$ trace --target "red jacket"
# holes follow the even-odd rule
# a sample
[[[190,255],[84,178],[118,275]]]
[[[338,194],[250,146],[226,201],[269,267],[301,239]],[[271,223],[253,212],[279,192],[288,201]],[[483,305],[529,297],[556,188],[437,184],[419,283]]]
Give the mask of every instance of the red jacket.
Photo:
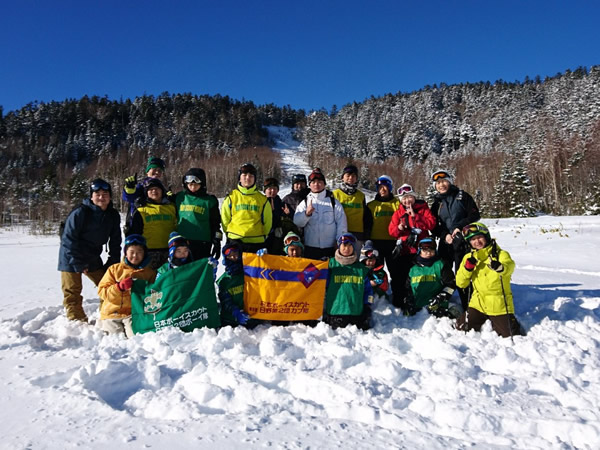
[[[419,228],[423,231],[417,236],[417,242],[424,238],[429,237],[429,231],[433,230],[436,224],[436,219],[429,208],[428,203],[422,200],[417,200],[412,206],[414,213],[413,217],[408,215],[403,205],[401,203],[393,215],[387,230],[391,236],[397,239],[401,239],[404,244],[410,235],[410,228]],[[417,247],[416,246],[403,246],[402,254],[413,254],[417,253]],[[398,226],[401,222],[410,227],[401,231],[399,231]]]

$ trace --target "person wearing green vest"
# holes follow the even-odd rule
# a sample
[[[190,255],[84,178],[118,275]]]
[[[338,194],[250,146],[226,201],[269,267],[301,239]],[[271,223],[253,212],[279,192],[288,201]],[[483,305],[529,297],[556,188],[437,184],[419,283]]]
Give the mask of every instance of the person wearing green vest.
[[[325,298],[325,313],[322,320],[333,328],[345,327],[349,325],[354,325],[363,330],[370,329],[371,311],[371,306],[373,302],[373,291],[368,277],[369,268],[359,262],[356,249],[357,243],[355,236],[350,233],[343,233],[337,240],[338,247],[334,257],[329,260],[329,269]]]
[[[408,295],[404,302],[407,306],[405,313],[409,315],[413,315],[424,307],[430,314],[440,317],[458,318],[462,312],[460,307],[449,301],[456,288],[454,275],[451,265],[446,261],[441,259],[437,253],[435,241],[429,237],[419,241],[417,255],[415,259],[415,263],[411,268],[406,282]]]
[[[358,173],[358,168],[353,165],[348,165],[343,170],[341,180],[340,188],[333,191],[333,195],[342,205],[346,214],[348,231],[354,235],[359,242],[359,247],[363,245],[364,240],[368,238],[371,232],[373,221],[370,211],[367,207],[366,200],[364,193],[358,189],[359,182]]]
[[[166,195],[166,190],[161,181],[157,178],[145,178],[142,183],[145,194],[136,201],[136,209],[132,217],[132,223],[126,235],[137,234],[143,235],[147,242],[148,251],[148,255],[150,259],[150,267],[156,270],[168,260],[168,241],[170,233],[176,229],[176,216],[175,205],[170,201]]]
[[[184,175],[182,181],[184,189],[175,196],[175,202],[177,213],[177,231],[188,240],[191,252],[195,260],[208,257],[219,258],[221,251],[221,244],[222,234],[220,228],[220,216],[218,200],[215,196],[207,193],[206,173],[202,168],[191,168]]]
[[[221,210],[221,220],[223,229],[226,234],[228,242],[237,242],[240,246],[242,251],[254,253],[265,246],[265,242],[272,228],[272,208],[266,196],[257,189],[256,182],[257,169],[251,164],[247,163],[241,166],[238,172],[238,184],[224,200]]]

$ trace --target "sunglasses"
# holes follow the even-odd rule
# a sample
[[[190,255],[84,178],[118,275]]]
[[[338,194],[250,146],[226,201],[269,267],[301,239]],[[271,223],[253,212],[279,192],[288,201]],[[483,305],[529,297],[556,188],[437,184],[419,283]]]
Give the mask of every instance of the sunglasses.
[[[91,184],[91,190],[94,192],[101,190],[110,191],[110,186],[107,182],[101,181],[97,181]]]
[[[302,240],[297,236],[291,236],[284,239],[284,245],[288,245],[292,242],[299,242]]]
[[[444,172],[437,172],[439,173],[435,173],[432,177],[433,181],[438,181],[436,180],[447,178],[449,177],[448,173]]]
[[[201,184],[201,180],[197,177],[193,175],[187,175],[185,178],[185,183],[190,184],[188,183],[192,183]]]
[[[413,191],[412,186],[408,185],[403,186],[399,187],[397,191],[398,195],[401,195]]]

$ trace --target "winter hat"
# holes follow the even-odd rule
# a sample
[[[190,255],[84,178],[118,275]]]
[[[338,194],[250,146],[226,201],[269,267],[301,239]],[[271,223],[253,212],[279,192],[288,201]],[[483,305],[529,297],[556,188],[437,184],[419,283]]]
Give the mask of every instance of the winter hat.
[[[238,181],[240,178],[241,174],[249,174],[247,173],[254,175],[255,178],[257,174],[257,170],[256,168],[253,164],[249,163],[245,163],[239,168],[238,173]]]
[[[179,266],[191,261],[192,260],[191,253],[188,240],[178,233],[174,231],[170,233],[168,243],[169,258],[169,262],[174,266]],[[188,257],[184,258],[175,258],[175,252],[178,247],[183,247],[187,247],[189,252]]]
[[[107,182],[104,180],[100,178],[96,178],[91,182],[90,187],[90,197],[92,196],[93,192],[98,192],[96,191],[102,190],[107,191],[112,198],[112,192],[111,185]]]
[[[303,174],[294,174],[292,178],[292,184],[302,182],[307,183],[307,179],[305,175]]]
[[[338,237],[337,242],[338,248],[341,244],[346,243],[350,243],[354,246],[356,244],[356,240],[355,236],[351,233],[343,233]]]
[[[184,175],[182,178],[182,183],[185,190],[187,191],[187,184],[193,182],[197,183],[201,185],[200,191],[206,192],[206,175],[204,170],[200,168],[190,168]]]
[[[342,173],[341,178],[343,178],[343,175],[346,174],[355,174],[358,178],[359,173],[358,172],[358,168],[354,165],[348,165],[343,169]]]
[[[413,196],[416,200],[417,196],[417,195],[414,191],[411,185],[407,184],[403,184],[403,185],[399,187],[397,193],[400,200],[408,196]]]
[[[147,248],[147,244],[146,240],[142,235],[138,234],[131,234],[125,238],[124,245],[124,254],[126,254],[127,248],[132,245],[138,245],[143,247],[146,252]]]
[[[478,235],[483,235],[485,238],[488,245],[491,241],[491,236],[488,228],[483,224],[479,222],[474,222],[464,227],[462,231],[463,236],[465,240],[469,244],[470,239]]]
[[[393,182],[392,180],[389,176],[385,175],[381,175],[377,180],[375,184],[377,189],[382,185],[387,186],[388,189],[390,193],[393,193]]]
[[[150,171],[150,169],[154,168],[158,168],[164,171],[166,167],[165,161],[160,158],[156,157],[151,157],[148,162],[146,169],[146,172]]]
[[[437,181],[441,179],[447,179],[452,185],[454,180],[452,175],[447,171],[443,170],[438,170],[432,174],[431,178],[434,188]]]
[[[365,261],[366,259],[373,258],[377,259],[379,255],[379,252],[374,248],[373,243],[371,240],[367,240],[363,246],[359,260],[361,262]]]
[[[424,238],[419,242],[418,247],[418,253],[416,254],[420,254],[422,249],[426,248],[431,249],[433,249],[437,254],[436,244],[434,240],[430,238]]]
[[[222,249],[222,253],[223,257],[222,261],[226,272],[230,275],[234,275],[241,272],[243,268],[242,262],[241,251],[239,244],[229,241]],[[235,250],[238,251],[240,255],[240,257],[237,261],[233,261],[227,258],[230,252]]]
[[[299,236],[295,233],[291,231],[287,233],[283,240],[284,246],[284,252],[287,256],[287,253],[289,246],[294,245],[299,246],[302,250],[302,254],[304,251],[304,246],[301,240],[300,236]]]
[[[156,178],[147,177],[142,180],[142,184],[144,191],[144,193],[147,197],[147,193],[149,189],[153,187],[157,187],[161,189],[163,193],[163,196],[166,192],[166,190],[164,186],[161,181],[157,178]]]
[[[279,182],[276,178],[272,178],[272,177],[266,179],[263,184],[263,190],[265,190],[270,187],[275,187],[279,188]]]
[[[326,181],[324,175],[321,170],[320,168],[314,168],[308,178],[309,182],[310,183],[315,180],[321,180],[325,183]]]

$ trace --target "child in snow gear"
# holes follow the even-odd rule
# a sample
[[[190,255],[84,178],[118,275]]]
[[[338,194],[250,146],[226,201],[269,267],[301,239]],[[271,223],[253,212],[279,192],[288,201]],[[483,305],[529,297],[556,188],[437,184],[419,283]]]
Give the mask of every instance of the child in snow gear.
[[[364,241],[370,235],[373,221],[370,211],[367,207],[366,200],[364,193],[358,189],[359,181],[359,177],[358,168],[354,165],[348,165],[343,170],[341,177],[341,181],[340,188],[333,191],[333,195],[343,206],[347,221],[348,231],[356,237],[360,247]]]
[[[265,247],[265,242],[272,228],[272,209],[266,197],[256,187],[256,168],[249,162],[240,167],[238,174],[238,186],[232,190],[224,200],[221,210],[221,220],[223,228],[229,242],[234,241],[238,243],[242,251],[253,252]]]
[[[167,198],[165,188],[159,179],[155,178],[146,178],[142,183],[144,191],[144,195],[136,201],[137,206],[133,216],[129,234],[140,234],[144,236],[147,242],[148,252],[150,259],[150,267],[157,269],[168,260],[168,241],[170,233],[175,230],[177,223],[175,205]]]
[[[472,329],[478,332],[487,320],[491,321],[493,330],[503,337],[510,337],[521,334],[521,328],[514,314],[513,298],[510,285],[511,277],[516,265],[507,252],[501,249],[490,235],[488,228],[483,223],[475,222],[465,227],[462,231],[464,238],[471,248],[471,252],[464,256],[460,267],[456,275],[456,286],[465,289],[471,285],[472,292],[467,311],[457,320],[456,329],[467,331]]]
[[[144,195],[144,188],[142,182],[138,182],[137,173],[126,178],[122,194],[122,200],[129,205],[125,222],[124,231],[125,235],[129,234],[129,228],[131,224],[132,217],[136,207],[136,201]],[[166,165],[162,159],[157,157],[150,157],[146,169],[146,177],[151,178],[163,179],[165,173]],[[170,196],[169,192],[166,196]]]
[[[195,259],[210,257],[219,258],[221,250],[221,244],[222,234],[220,228],[220,216],[218,200],[215,196],[207,193],[206,175],[204,170],[200,168],[190,168],[181,179],[184,190],[175,195],[175,203],[177,214],[177,231],[188,239],[190,249]]]
[[[284,252],[286,256],[291,257],[303,257],[304,247],[299,236],[295,233],[289,232],[285,237],[283,241],[284,243]]]
[[[120,216],[117,210],[113,208],[111,198],[112,190],[110,184],[99,178],[90,183],[90,197],[84,200],[80,206],[71,211],[65,222],[60,242],[58,268],[61,273],[61,285],[63,293],[63,302],[68,320],[76,320],[87,322],[87,316],[83,309],[82,284],[82,273],[86,276],[97,286],[108,267],[119,261],[121,244]],[[103,264],[101,257],[103,246],[108,243],[109,255],[107,261]]]
[[[447,316],[456,319],[462,311],[455,305],[449,302],[456,287],[454,275],[451,266],[437,255],[435,241],[429,237],[419,241],[415,264],[411,267],[407,281],[407,287],[409,293],[405,302],[407,315],[412,315],[425,307],[429,313],[439,317]]]
[[[326,185],[325,177],[319,168],[314,168],[309,177],[309,185],[311,190],[306,199],[299,204],[294,215],[294,223],[300,228],[304,228],[305,257],[311,259],[318,259],[334,256],[336,249],[336,238],[340,236],[347,231],[347,222],[343,207],[325,187]]]
[[[439,238],[439,254],[441,258],[453,264],[455,272],[460,268],[462,257],[470,251],[462,236],[461,230],[467,225],[480,219],[480,214],[476,203],[469,194],[453,184],[453,177],[446,170],[438,170],[432,174],[431,180],[436,192],[431,210],[436,220],[436,225],[432,232],[435,237]],[[459,293],[463,309],[466,310],[468,302],[468,293],[459,287]]]
[[[413,264],[414,258],[417,253],[417,246],[419,241],[429,236],[429,231],[435,227],[435,219],[425,201],[417,199],[417,195],[409,184],[404,184],[397,190],[400,203],[391,220],[388,229],[390,236],[397,239],[395,248],[392,252],[392,257],[396,258],[398,264],[394,267],[395,272],[391,273],[392,279],[398,278],[402,282],[395,286],[392,303],[397,307],[405,308],[404,301],[408,293],[405,285],[409,271]]]
[[[239,325],[243,325],[249,328],[255,327],[258,322],[249,318],[249,316],[244,310],[243,292],[244,288],[244,278],[241,247],[236,243],[228,243],[222,248],[223,259],[222,261],[225,268],[225,273],[216,281],[219,289],[218,297],[220,302],[221,312],[221,322],[223,326],[230,326],[235,327]]]
[[[367,240],[362,248],[359,261],[367,267],[369,268],[368,278],[375,295],[388,299],[388,291],[389,287],[388,276],[384,269],[384,262],[379,257],[379,251],[373,247],[372,241]]]
[[[343,327],[354,325],[363,330],[370,329],[371,307],[373,300],[373,291],[368,277],[369,269],[359,262],[355,248],[357,241],[353,234],[343,233],[337,240],[338,247],[335,252],[335,257],[329,260],[329,275],[327,283],[325,298],[325,313],[322,320],[333,328]]]
[[[98,293],[102,301],[100,307],[100,327],[109,334],[118,333],[124,333],[129,338],[133,336],[131,312],[131,289],[134,279],[141,279],[153,283],[157,272],[148,266],[149,262],[145,237],[133,233],[124,240],[124,256],[122,261],[110,266],[98,286]]]
[[[170,232],[168,243],[168,261],[157,269],[157,278],[168,271],[192,262],[194,259],[192,251],[190,249],[189,241],[182,236],[177,232]]]

